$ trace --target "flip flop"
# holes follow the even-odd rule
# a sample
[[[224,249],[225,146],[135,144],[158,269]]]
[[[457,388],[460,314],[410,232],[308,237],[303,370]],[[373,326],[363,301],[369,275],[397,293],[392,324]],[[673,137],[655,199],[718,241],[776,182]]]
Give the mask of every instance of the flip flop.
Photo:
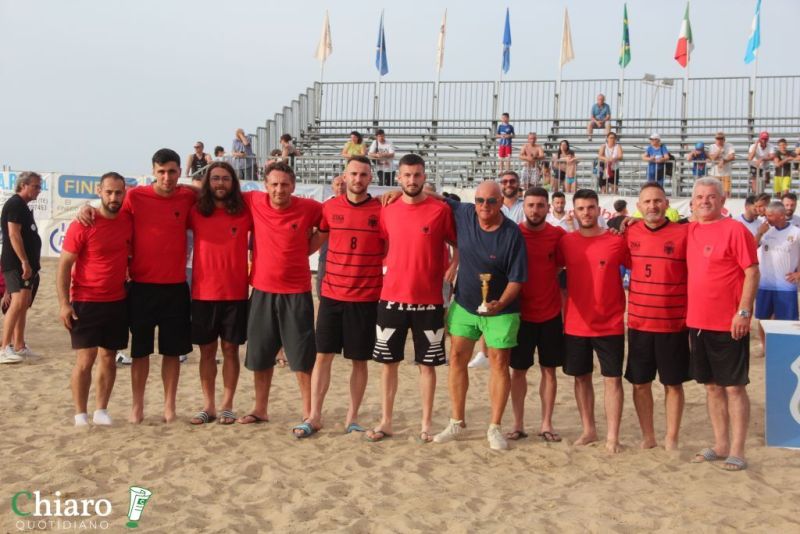
[[[378,442],[392,437],[392,434],[387,433],[382,430],[372,430],[372,436],[365,434],[365,440],[372,442]]]
[[[353,432],[366,432],[366,429],[358,424],[354,422],[348,425],[345,431],[346,434],[349,434]]]
[[[737,457],[733,456],[729,456],[725,461],[723,465],[723,469],[727,471],[741,471],[747,469],[747,463],[744,459]]]
[[[241,424],[257,424],[269,422],[269,418],[263,418],[253,413],[248,414],[237,420]],[[250,417],[250,420],[245,420]]]
[[[429,443],[433,441],[433,438],[430,433],[426,431],[422,431],[417,437],[416,439],[417,443],[421,444],[425,444]]]
[[[300,439],[309,437],[315,433],[316,433],[316,429],[308,422],[304,422],[297,425],[292,428],[292,432],[295,438]],[[299,430],[300,432],[299,434],[294,431]]]
[[[722,459],[712,448],[705,448],[700,451],[696,453],[694,457],[691,461],[691,463],[698,463],[711,462],[718,461]]]
[[[542,438],[544,442],[560,442],[563,440],[558,433],[549,431],[545,431],[538,434],[538,436]]]
[[[225,425],[229,425],[234,423],[237,419],[233,411],[227,410],[223,410],[219,415],[218,420],[218,424]]]
[[[521,439],[527,438],[528,434],[523,430],[514,430],[514,431],[507,433],[506,433],[505,437],[507,440],[511,440],[515,441]]]
[[[217,416],[211,416],[205,411],[200,411],[194,415],[190,421],[191,424],[196,425],[200,425],[209,423],[215,420]],[[199,423],[194,421],[200,419]]]

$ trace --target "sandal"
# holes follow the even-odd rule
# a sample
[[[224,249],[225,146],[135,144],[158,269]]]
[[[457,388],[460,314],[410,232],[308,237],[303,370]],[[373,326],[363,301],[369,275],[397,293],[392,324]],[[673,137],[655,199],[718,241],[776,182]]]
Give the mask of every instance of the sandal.
[[[700,451],[696,453],[694,457],[691,461],[691,463],[698,463],[711,462],[718,461],[722,459],[712,448],[705,448]]]
[[[232,424],[237,420],[236,416],[233,411],[227,410],[223,410],[219,415],[218,424],[224,425],[228,425]]]
[[[728,456],[723,465],[723,469],[727,471],[741,471],[747,469],[747,463],[743,458],[732,456]]]
[[[526,438],[529,436],[524,430],[515,430],[504,435],[507,440],[512,440],[514,441]]]
[[[200,425],[209,423],[215,420],[217,416],[211,416],[208,412],[204,411],[200,411],[191,418],[190,423],[194,425]]]

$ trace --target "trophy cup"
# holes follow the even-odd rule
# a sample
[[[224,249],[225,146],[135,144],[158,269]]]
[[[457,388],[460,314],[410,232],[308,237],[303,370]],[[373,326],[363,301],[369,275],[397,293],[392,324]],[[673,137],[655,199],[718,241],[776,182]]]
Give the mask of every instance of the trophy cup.
[[[478,275],[481,281],[482,304],[477,308],[477,313],[487,313],[488,309],[486,305],[489,291],[489,282],[492,276],[490,273],[483,273]]]

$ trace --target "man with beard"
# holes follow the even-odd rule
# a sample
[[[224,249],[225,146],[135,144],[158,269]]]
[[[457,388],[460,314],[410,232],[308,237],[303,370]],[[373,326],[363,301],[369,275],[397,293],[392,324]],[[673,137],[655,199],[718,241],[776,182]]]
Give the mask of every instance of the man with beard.
[[[205,424],[217,418],[215,398],[215,381],[217,373],[216,356],[219,341],[221,343],[223,358],[223,378],[224,386],[219,423],[226,425],[234,423],[233,400],[240,372],[239,347],[247,337],[248,260],[248,240],[252,225],[252,219],[242,197],[239,180],[233,167],[228,162],[213,162],[207,167],[197,203],[190,213],[188,224],[193,233],[194,252],[192,259],[191,309],[192,343],[199,345],[200,353],[199,372],[204,401],[203,409],[190,420],[192,424]]]
[[[593,190],[581,189],[573,197],[575,216],[579,226],[577,231],[569,233],[561,239],[557,251],[558,262],[568,270],[565,316],[566,349],[563,368],[565,374],[575,377],[575,395],[583,429],[582,435],[575,441],[574,445],[586,445],[598,440],[594,414],[594,390],[592,382],[593,364],[593,352],[597,353],[604,384],[604,399],[607,427],[606,450],[611,453],[620,453],[619,430],[623,404],[622,371],[624,355],[624,325],[625,297],[619,267],[630,264],[624,238],[605,231],[598,223],[599,205],[597,194]]]
[[[112,420],[107,410],[116,375],[115,355],[117,351],[126,348],[128,343],[128,304],[125,285],[132,234],[132,221],[129,211],[120,212],[125,194],[125,180],[119,173],[111,172],[103,175],[96,189],[102,202],[93,226],[85,226],[74,220],[67,229],[57,272],[57,290],[60,308],[60,319],[70,333],[72,348],[78,352],[71,379],[72,394],[75,407],[75,426],[87,426],[89,422],[87,408],[89,391],[92,380],[92,367],[99,354],[100,359],[95,387],[96,403],[93,419],[95,425],[112,425]]]
[[[572,232],[578,227],[572,214],[568,213],[565,208],[566,206],[566,198],[563,192],[554,192],[552,198],[552,211],[546,216],[546,222],[553,226],[556,226],[561,228],[567,232]]]
[[[800,227],[800,215],[794,214],[797,206],[797,194],[790,192],[783,194],[781,199],[786,211],[786,220],[795,227]]]
[[[644,185],[640,192],[637,208],[643,216],[643,222],[632,225],[624,234],[631,255],[631,270],[628,309],[628,358],[625,378],[633,384],[633,398],[642,433],[641,448],[652,448],[657,445],[654,429],[652,383],[657,373],[665,391],[666,423],[665,450],[676,450],[684,402],[683,383],[689,379],[689,356],[688,331],[685,324],[687,295],[686,244],[688,226],[668,221],[666,214],[669,202],[662,187],[652,181]]]
[[[545,221],[549,211],[548,192],[539,186],[527,190],[524,197],[524,220],[519,226],[526,244],[528,273],[528,279],[522,286],[520,297],[521,321],[518,336],[518,345],[512,349],[510,358],[511,374],[511,396],[514,419],[513,431],[505,435],[507,439],[516,440],[527,437],[524,427],[524,404],[527,391],[527,371],[534,363],[534,352],[538,350],[541,379],[539,387],[542,415],[539,435],[545,442],[561,442],[561,437],[553,428],[552,419],[557,389],[556,369],[563,365],[564,349],[564,340],[560,292],[557,279],[559,268],[556,261],[556,253],[559,242],[566,233],[562,228],[551,225]]]

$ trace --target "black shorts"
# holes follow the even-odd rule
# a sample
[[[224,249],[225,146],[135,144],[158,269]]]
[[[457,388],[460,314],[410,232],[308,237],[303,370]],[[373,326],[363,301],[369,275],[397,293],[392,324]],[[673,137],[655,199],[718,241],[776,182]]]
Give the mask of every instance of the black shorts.
[[[376,333],[377,337],[372,359],[382,363],[395,363],[404,360],[404,348],[409,328],[411,328],[415,354],[415,360],[419,365],[436,366],[446,363],[444,343],[444,310],[442,305],[406,304],[380,300],[378,304]]]
[[[131,337],[131,358],[147,357],[155,352],[154,344],[155,328],[158,327],[158,352],[163,355],[176,357],[191,352],[190,293],[186,283],[170,284],[156,284],[132,282],[129,292],[129,314]]]
[[[633,384],[645,384],[653,381],[658,373],[659,381],[664,385],[679,385],[689,380],[689,334],[688,330],[670,333],[655,333],[628,329],[628,357],[625,378]]]
[[[690,375],[699,383],[712,383],[722,386],[747,385],[749,381],[749,334],[738,340],[734,340],[729,332],[692,329],[690,335],[691,356],[690,361]]]
[[[345,358],[353,360],[371,360],[376,339],[377,302],[345,302],[320,296],[317,315],[316,332],[317,353],[330,354],[343,353]]]
[[[605,377],[622,377],[624,354],[624,334],[617,335],[588,337],[576,336],[565,334],[566,347],[563,368],[564,373],[571,376],[581,376],[593,372],[593,350],[597,353],[600,364],[601,375]]]
[[[128,344],[128,304],[127,299],[109,302],[73,302],[72,306],[78,319],[73,321],[73,325],[70,331],[72,349],[84,349],[98,347],[115,351],[125,349]]]
[[[556,168],[553,171],[555,178],[559,180],[561,182],[565,181],[567,175],[566,174],[566,170],[560,170]]]
[[[763,170],[760,174],[765,179],[765,183],[769,183],[771,176],[771,172],[768,170]],[[750,178],[757,178],[759,171],[758,167],[750,166]]]
[[[193,344],[204,345],[217,341],[217,339],[238,345],[244,344],[247,339],[248,300],[228,301],[215,301],[193,300],[191,304],[191,340]]]
[[[618,184],[619,171],[620,170],[616,169],[609,175],[606,173],[603,166],[601,166],[598,177],[598,184],[601,188],[609,184]]]
[[[310,372],[313,368],[316,360],[316,348],[314,332],[314,310],[311,292],[288,294],[269,293],[254,289],[250,297],[247,332],[248,341],[245,362],[246,368],[253,371],[262,371],[275,366],[277,354],[282,346],[292,371]]]
[[[28,280],[23,280],[20,271],[14,269],[12,270],[3,272],[3,275],[6,287],[6,292],[10,294],[16,293],[23,289],[27,289],[31,290],[31,307],[36,295],[37,294],[40,280],[39,272],[35,272]]]
[[[522,320],[518,333],[518,345],[511,349],[510,360],[510,367],[519,370],[528,370],[534,363],[534,351],[538,349],[540,365],[544,367],[559,367],[563,365],[565,348],[562,317],[560,313],[555,317],[547,321],[535,323]]]

